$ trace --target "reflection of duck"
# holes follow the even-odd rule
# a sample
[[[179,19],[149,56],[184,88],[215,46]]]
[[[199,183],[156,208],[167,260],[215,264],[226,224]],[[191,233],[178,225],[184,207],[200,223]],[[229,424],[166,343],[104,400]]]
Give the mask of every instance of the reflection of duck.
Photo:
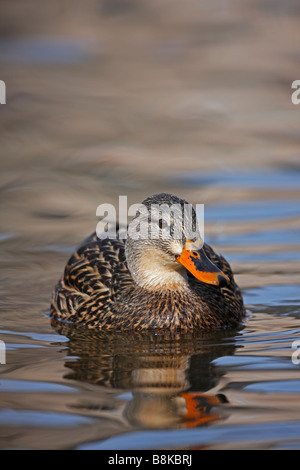
[[[184,391],[206,391],[215,388],[223,371],[215,368],[212,361],[221,356],[234,354],[235,346],[232,342],[232,335],[234,330],[228,329],[205,333],[200,331],[182,332],[132,332],[98,331],[85,329],[59,322],[52,321],[52,325],[58,333],[64,335],[69,339],[68,346],[68,354],[73,360],[67,360],[65,365],[69,371],[66,378],[74,380],[97,384],[108,388],[132,390],[149,393],[178,393]]]
[[[51,307],[51,318],[85,325],[91,328],[131,330],[164,329],[176,330],[205,329],[237,325],[244,314],[243,300],[229,264],[222,256],[218,256],[209,245],[203,243],[197,230],[196,215],[194,209],[188,214],[185,210],[187,202],[169,194],[160,194],[148,198],[142,203],[147,212],[140,210],[129,225],[127,239],[99,239],[95,234],[85,241],[71,258],[66,266],[63,278],[57,285]],[[144,236],[137,237],[134,230],[138,224]],[[170,217],[166,216],[167,211],[161,207],[171,208]],[[149,236],[150,226],[155,232],[157,236]],[[189,227],[194,227],[193,238],[190,234]]]
[[[216,367],[213,361],[220,356],[233,354],[235,349],[232,339],[232,330],[221,330],[212,333],[192,332],[100,332],[83,329],[57,322],[55,330],[68,337],[68,353],[65,364],[67,372],[64,378],[91,384],[97,384],[99,388],[99,400],[106,396],[105,389],[123,395],[124,391],[132,393],[124,395],[131,400],[125,402],[121,409],[122,417],[132,426],[152,428],[188,427],[201,426],[210,422],[224,418],[226,414],[226,397],[217,393],[219,381],[223,374],[223,369]],[[98,403],[86,403],[75,405],[90,409],[97,408]],[[114,404],[110,401],[107,409],[114,410]],[[120,403],[116,399],[116,410],[120,410]],[[114,412],[110,416],[113,420]],[[109,396],[115,395],[109,392]]]

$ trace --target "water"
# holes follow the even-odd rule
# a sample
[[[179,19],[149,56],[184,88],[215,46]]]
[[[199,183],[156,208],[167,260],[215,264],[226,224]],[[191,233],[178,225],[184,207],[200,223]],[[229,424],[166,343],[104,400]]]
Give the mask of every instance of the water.
[[[286,282],[285,271],[291,275],[299,265],[299,245],[295,244],[293,232],[288,247],[281,234],[282,230],[268,232],[259,240],[247,231],[247,227],[236,237],[230,238],[228,234],[218,233],[218,246],[224,246],[227,257],[234,267],[238,279],[250,272],[256,285],[243,289],[244,299],[248,309],[247,317],[239,329],[209,334],[120,334],[87,332],[80,329],[63,327],[48,331],[47,311],[40,311],[39,326],[35,326],[33,313],[26,320],[19,311],[15,313],[29,331],[23,331],[13,322],[9,329],[0,329],[0,336],[6,346],[6,365],[1,365],[0,391],[1,399],[0,419],[3,448],[143,449],[260,448],[266,449],[299,448],[300,444],[300,354],[297,349],[300,338],[300,304],[299,285],[295,276],[294,283]],[[43,245],[29,251],[40,256],[41,262],[56,256],[61,260],[73,247],[63,249],[57,245]],[[253,206],[248,201],[244,206],[243,217],[229,218],[242,228],[249,212],[249,218],[260,234],[261,212],[253,218]],[[211,223],[219,224],[220,206],[216,205],[205,212]],[[275,222],[284,221],[284,230],[290,233],[286,224],[284,211],[279,210]],[[299,220],[296,210],[291,220]],[[8,306],[11,316],[17,310]],[[270,201],[270,215],[275,201]],[[265,243],[268,247],[267,254],[263,248]],[[268,202],[262,205],[268,210]],[[49,284],[49,295],[53,286]]]
[[[3,37],[0,74],[8,89],[7,104],[0,107],[1,151],[0,193],[1,201],[0,340],[5,342],[5,364],[0,363],[0,447],[4,449],[300,449],[300,263],[300,180],[299,111],[290,101],[290,79],[297,79],[298,50],[292,48],[299,30],[299,11],[295,2],[276,3],[276,8],[245,2],[243,8],[215,1],[182,9],[182,2],[175,2],[171,17],[167,5],[142,7],[133,2],[111,9],[106,1],[95,9],[91,5],[60,13],[54,8],[45,11],[35,4],[35,25],[29,10],[22,19],[6,4],[3,14],[19,38]],[[101,333],[51,325],[48,316],[51,292],[75,246],[96,228],[96,207],[103,202],[117,204],[119,195],[128,195],[128,204],[142,201],[146,195],[167,190],[194,203],[205,203],[205,240],[230,261],[249,313],[240,328],[212,333],[169,334]],[[26,34],[29,20],[31,25],[30,38]]]

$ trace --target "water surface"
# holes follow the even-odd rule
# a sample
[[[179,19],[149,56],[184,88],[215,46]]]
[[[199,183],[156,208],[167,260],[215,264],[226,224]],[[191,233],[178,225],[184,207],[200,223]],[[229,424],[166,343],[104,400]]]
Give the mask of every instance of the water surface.
[[[298,350],[300,338],[300,158],[300,110],[290,102],[291,81],[299,78],[299,9],[295,2],[220,2],[190,2],[188,7],[181,2],[157,4],[105,2],[78,2],[71,11],[54,2],[43,8],[33,1],[20,13],[6,1],[0,19],[3,29],[0,78],[7,82],[7,104],[0,107],[1,152],[0,193],[1,202],[0,255],[0,340],[5,342],[5,364],[0,363],[0,447],[6,449],[300,449],[300,369]],[[48,316],[51,293],[73,249],[97,227],[96,208],[101,203],[118,204],[118,195],[127,195],[129,205],[157,192],[171,192],[196,204],[205,203],[205,240],[230,261],[249,313],[238,329],[209,333],[170,334],[100,333],[51,325]]]

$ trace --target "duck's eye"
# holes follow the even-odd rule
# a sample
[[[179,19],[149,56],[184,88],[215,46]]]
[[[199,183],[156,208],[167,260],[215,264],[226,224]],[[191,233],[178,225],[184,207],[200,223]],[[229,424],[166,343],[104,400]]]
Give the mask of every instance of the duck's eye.
[[[159,227],[160,229],[164,229],[167,228],[168,224],[167,221],[161,218],[158,223],[159,223]]]

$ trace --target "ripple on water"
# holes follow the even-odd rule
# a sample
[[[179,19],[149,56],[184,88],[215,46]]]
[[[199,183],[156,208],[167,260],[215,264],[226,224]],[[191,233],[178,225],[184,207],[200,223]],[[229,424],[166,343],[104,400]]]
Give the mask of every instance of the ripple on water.
[[[187,430],[184,432],[176,430],[164,431],[144,431],[117,436],[104,441],[98,441],[87,443],[77,447],[81,450],[98,450],[149,449],[179,449],[200,448],[203,446],[210,446],[213,442],[215,446],[229,444],[233,442],[237,445],[244,443],[250,445],[259,442],[267,444],[272,442],[276,445],[278,440],[282,442],[288,441],[290,446],[294,448],[291,441],[296,441],[296,446],[299,447],[300,431],[300,423],[296,422],[276,422],[272,423],[261,423],[245,425],[214,427],[216,428],[195,429]]]
[[[205,211],[205,220],[209,222],[214,221],[221,223],[227,221],[249,222],[250,221],[264,222],[263,228],[265,226],[265,222],[270,222],[273,220],[282,220],[300,216],[299,199],[274,199],[256,201],[258,200],[227,203],[212,205]],[[261,229],[260,224],[257,228]]]
[[[201,173],[193,172],[181,172],[179,176],[175,176],[175,179],[180,182],[192,186],[203,186],[216,184],[232,188],[233,187],[239,187],[261,189],[279,189],[282,191],[290,189],[299,189],[299,180],[300,174],[299,169],[288,169],[279,167],[276,169],[266,169],[260,168],[259,169],[246,168],[242,170],[228,169],[224,168],[219,173],[218,171]]]
[[[278,313],[282,312],[281,311],[280,307],[285,306],[295,306],[295,312],[299,312],[300,300],[300,288],[298,284],[290,285],[267,285],[262,287],[250,289],[246,289],[244,292],[244,297],[245,303],[249,305],[274,306],[278,306]]]
[[[0,412],[0,424],[3,426],[18,426],[16,427],[28,426],[52,428],[63,427],[69,427],[78,426],[84,424],[89,424],[93,422],[93,419],[84,417],[79,415],[64,413],[58,413],[43,411],[24,410],[2,409]]]

